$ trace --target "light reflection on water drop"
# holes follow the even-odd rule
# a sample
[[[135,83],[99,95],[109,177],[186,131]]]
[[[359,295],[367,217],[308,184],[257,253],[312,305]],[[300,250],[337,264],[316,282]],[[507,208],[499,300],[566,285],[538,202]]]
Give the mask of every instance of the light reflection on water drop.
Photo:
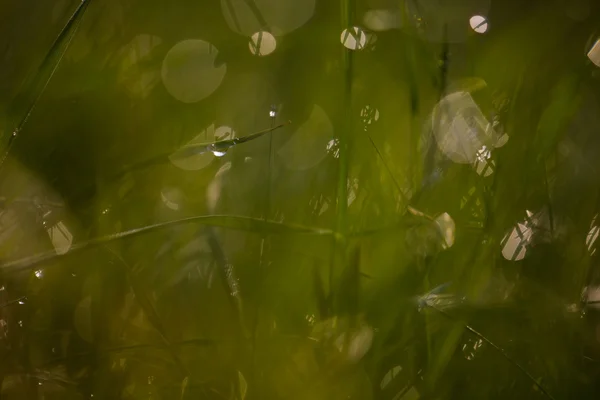
[[[221,151],[213,151],[214,156],[218,157],[222,157],[226,155],[227,153],[227,151],[225,150]]]

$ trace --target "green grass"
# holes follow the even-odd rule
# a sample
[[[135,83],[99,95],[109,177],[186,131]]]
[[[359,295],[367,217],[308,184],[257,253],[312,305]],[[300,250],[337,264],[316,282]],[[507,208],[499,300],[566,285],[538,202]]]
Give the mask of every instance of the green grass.
[[[598,68],[585,56],[598,36],[599,7],[584,1],[485,2],[456,0],[453,7],[429,1],[403,0],[384,5],[359,1],[308,1],[123,1],[65,1],[54,4],[0,2],[0,152],[0,398],[5,399],[311,399],[405,400],[426,399],[596,399],[600,369],[600,349],[594,289],[599,280],[594,232],[599,209]],[[199,38],[215,46],[179,73],[191,78],[164,86],[163,59],[176,42]],[[399,27],[352,37],[365,48],[348,49],[339,42],[343,29],[365,25],[365,13],[389,6]],[[463,112],[471,126],[481,123],[478,111],[498,134],[484,137],[474,150],[463,125],[459,140],[445,137],[450,119]],[[196,82],[226,64],[226,75],[216,90],[194,104],[177,101],[177,91],[207,90]],[[252,54],[245,30],[271,30],[278,42],[274,52],[261,58]],[[488,16],[490,30],[480,36],[468,28],[470,12]],[[518,236],[529,238],[508,257],[507,242]],[[478,161],[456,162],[479,149]],[[478,173],[476,162],[485,162],[492,174]],[[498,144],[503,132],[510,137],[504,146]]]

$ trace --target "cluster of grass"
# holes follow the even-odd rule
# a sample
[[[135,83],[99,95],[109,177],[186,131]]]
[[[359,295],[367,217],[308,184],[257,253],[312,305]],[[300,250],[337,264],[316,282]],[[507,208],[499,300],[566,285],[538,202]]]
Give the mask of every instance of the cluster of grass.
[[[433,2],[414,0],[392,2],[316,1],[311,19],[294,31],[277,37],[277,50],[262,58],[248,51],[248,38],[229,29],[224,11],[252,5],[258,14],[270,1],[63,1],[56,4],[0,3],[0,81],[2,159],[0,172],[0,399],[371,399],[394,400],[479,398],[593,399],[600,390],[600,324],[593,300],[598,277],[596,243],[600,162],[598,78],[600,70],[585,57],[597,34],[598,7],[587,1],[460,1],[440,15]],[[435,137],[444,124],[443,97],[456,92],[468,93],[484,116],[510,138],[504,146],[493,149],[487,161],[492,173],[482,174],[470,163],[455,163]],[[160,82],[162,60],[173,45],[189,37],[207,40],[219,51],[214,66],[227,65],[224,81],[214,93],[195,104],[176,101]],[[343,28],[362,25],[366,11],[386,7],[396,12],[400,27],[369,34],[365,48],[350,50],[339,42]],[[450,28],[459,14],[470,7],[487,9],[490,30],[483,34]],[[133,63],[128,57],[140,34],[161,38]],[[234,128],[236,137],[219,138],[208,132],[201,143],[189,141],[221,124]],[[202,168],[183,170],[172,160],[203,156]],[[503,250],[514,231],[523,241],[512,259]],[[444,27],[433,37],[432,26]]]

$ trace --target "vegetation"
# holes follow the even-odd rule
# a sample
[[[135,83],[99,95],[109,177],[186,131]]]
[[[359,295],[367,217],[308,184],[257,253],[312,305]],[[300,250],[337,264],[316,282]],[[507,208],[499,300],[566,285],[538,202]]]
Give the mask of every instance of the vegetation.
[[[391,0],[177,0],[62,0],[43,2],[0,1],[0,207],[0,399],[294,399],[595,399],[600,391],[600,342],[598,253],[600,169],[599,56],[591,50],[598,39],[599,6],[591,1]]]

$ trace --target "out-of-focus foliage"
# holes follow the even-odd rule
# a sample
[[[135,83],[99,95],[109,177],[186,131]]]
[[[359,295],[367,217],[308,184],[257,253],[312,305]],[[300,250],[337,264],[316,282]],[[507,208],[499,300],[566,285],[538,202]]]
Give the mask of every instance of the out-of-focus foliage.
[[[104,0],[33,2],[0,1],[0,399],[362,399],[596,399],[600,391],[600,288],[597,247],[600,177],[600,83],[599,6],[592,1],[406,0]]]

